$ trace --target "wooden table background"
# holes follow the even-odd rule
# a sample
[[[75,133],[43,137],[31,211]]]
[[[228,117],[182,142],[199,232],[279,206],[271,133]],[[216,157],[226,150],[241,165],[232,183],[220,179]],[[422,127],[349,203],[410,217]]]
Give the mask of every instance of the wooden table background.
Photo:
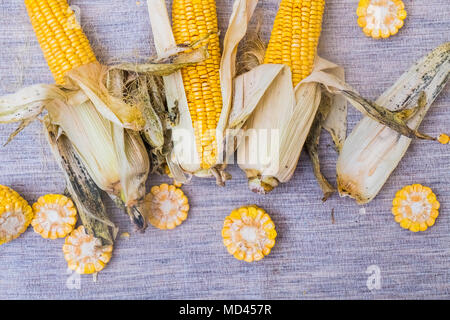
[[[352,200],[334,196],[324,204],[320,201],[321,193],[314,179],[309,158],[303,153],[293,180],[265,197],[248,192],[244,175],[236,166],[229,167],[234,179],[224,188],[216,187],[213,181],[196,179],[184,189],[190,200],[191,208],[189,219],[174,231],[162,231],[149,227],[145,234],[135,234],[126,216],[108,201],[108,209],[122,232],[130,232],[131,238],[117,240],[112,261],[94,283],[91,276],[83,276],[79,279],[68,273],[61,249],[64,240],[44,240],[30,229],[18,239],[0,247],[0,299],[33,299],[44,298],[67,299],[307,299],[450,298],[450,175],[449,146],[416,141],[376,199],[368,205],[359,208]],[[396,37],[381,41],[366,38],[356,23],[357,0],[327,0],[319,54],[345,67],[348,82],[368,98],[375,99],[386,89],[416,60],[441,43],[450,40],[450,2],[446,0],[413,1],[405,0],[408,16],[405,26]],[[80,8],[82,24],[100,60],[105,63],[148,56],[153,53],[146,1],[124,0],[75,0],[70,3]],[[0,0],[0,94],[11,93],[26,84],[51,83],[52,79],[30,26],[23,1]],[[46,144],[40,124],[36,121],[7,146],[0,148],[0,184],[12,186],[31,203],[43,194],[63,192],[64,186],[63,177]],[[258,204],[269,212],[277,226],[278,238],[272,254],[260,262],[251,264],[238,261],[228,254],[221,241],[221,230],[224,217],[234,208],[245,204]],[[399,188],[410,183],[420,183],[430,186],[437,194],[442,205],[441,213],[435,225],[425,233],[416,234],[400,229],[390,212],[392,198]],[[446,87],[425,119],[421,129],[432,135],[450,131],[449,91]],[[336,156],[332,149],[330,137],[324,133],[322,149],[324,173],[334,181]],[[259,10],[263,10],[263,32],[268,39],[279,0],[260,0]],[[379,266],[381,281],[380,290],[369,290],[366,284],[368,277],[367,268],[372,265]],[[221,29],[226,27],[232,4],[232,0],[217,0]],[[361,117],[355,109],[349,109],[349,129],[353,127]],[[15,125],[1,125],[0,141],[4,142]],[[149,186],[170,181],[162,177],[151,176]],[[335,220],[333,224],[331,214],[333,209]]]

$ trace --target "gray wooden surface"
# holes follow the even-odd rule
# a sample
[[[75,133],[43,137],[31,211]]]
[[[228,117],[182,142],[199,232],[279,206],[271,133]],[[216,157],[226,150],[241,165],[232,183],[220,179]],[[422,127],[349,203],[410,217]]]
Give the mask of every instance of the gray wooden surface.
[[[0,247],[0,299],[26,298],[87,299],[221,299],[275,299],[360,298],[364,299],[405,298],[450,298],[450,174],[449,147],[416,140],[377,198],[362,209],[351,200],[334,196],[324,204],[320,201],[321,195],[313,176],[309,158],[303,154],[293,180],[266,197],[255,195],[248,191],[243,173],[236,167],[229,168],[234,178],[225,188],[216,187],[213,181],[195,179],[192,184],[184,187],[191,204],[190,216],[183,225],[172,231],[161,231],[150,227],[145,234],[136,234],[125,215],[108,203],[108,208],[122,232],[129,231],[132,237],[117,241],[112,261],[94,283],[91,276],[82,276],[78,287],[76,278],[68,274],[61,248],[64,240],[44,240],[30,228],[20,239]],[[348,82],[369,98],[375,99],[386,89],[417,59],[442,42],[450,40],[450,4],[449,0],[404,1],[409,14],[404,28],[390,40],[376,41],[365,37],[357,25],[355,12],[358,0],[328,0],[320,47],[320,55],[345,67]],[[122,59],[130,60],[151,54],[151,38],[145,1],[125,0],[75,0],[70,3],[80,7],[83,27],[94,46],[99,59],[106,63]],[[0,0],[0,94],[10,93],[24,85],[46,82],[51,83],[52,79],[34,36],[22,0]],[[42,194],[64,191],[63,177],[52,157],[44,139],[40,123],[34,123],[6,147],[0,149],[0,184],[11,186],[32,203]],[[277,226],[278,236],[277,243],[269,257],[255,264],[241,263],[228,254],[221,241],[221,230],[224,217],[234,208],[244,204],[258,204],[270,213]],[[442,205],[441,213],[434,227],[425,233],[415,234],[400,228],[390,213],[391,201],[397,189],[412,183],[420,183],[433,187]],[[450,131],[449,92],[447,87],[434,105],[421,128],[431,135]],[[324,158],[323,167],[327,176],[333,179],[336,157],[331,146],[331,139],[324,133],[321,153]],[[268,36],[279,0],[261,0],[259,8],[264,10],[264,33]],[[371,264],[380,267],[381,289],[370,291],[366,285],[367,277],[366,270]],[[232,0],[217,0],[221,27],[225,28],[232,4]],[[0,141],[5,142],[14,125],[1,125]],[[353,127],[361,116],[352,108],[349,113],[349,127]],[[167,180],[161,177],[151,177],[149,187]],[[333,209],[335,220],[333,224],[331,214]]]

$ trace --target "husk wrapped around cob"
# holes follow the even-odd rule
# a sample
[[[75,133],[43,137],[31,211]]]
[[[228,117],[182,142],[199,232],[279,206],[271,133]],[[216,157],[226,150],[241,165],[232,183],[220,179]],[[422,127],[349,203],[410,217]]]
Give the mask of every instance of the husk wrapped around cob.
[[[358,123],[346,140],[337,162],[337,178],[339,193],[343,196],[349,196],[353,198],[360,204],[365,204],[374,199],[405,154],[412,140],[409,136],[403,135],[380,123],[367,116]],[[385,106],[390,110],[400,112],[406,109],[415,111],[410,114],[407,124],[415,130],[419,127],[432,103],[443,89],[448,81],[450,70],[450,41],[436,48],[412,65],[410,69],[401,76],[394,85],[383,93],[376,101],[377,105]],[[407,109],[416,106],[416,108]]]
[[[67,143],[60,144],[60,148],[52,148],[61,158],[71,147],[76,154],[75,160],[63,166],[65,170],[76,172],[85,170],[98,187],[109,194],[119,205],[123,206],[138,229],[143,230],[147,225],[140,210],[145,196],[145,185],[150,167],[150,161],[139,131],[147,129],[146,104],[141,100],[131,100],[117,94],[116,79],[116,68],[108,68],[97,62],[88,41],[75,18],[74,12],[70,8],[65,0],[25,0],[31,21],[45,56],[57,82],[57,85],[36,85],[23,89],[16,93],[0,98],[0,123],[20,122],[19,128],[11,135],[10,140],[28,124],[39,116],[45,108],[48,112],[46,128],[51,131],[51,144],[58,145],[58,139],[68,138]],[[185,48],[181,48],[166,56],[165,60],[146,64],[148,74],[166,75],[194,62],[188,60],[203,60],[205,55],[197,51],[188,55],[181,53]],[[80,199],[79,203],[83,202],[83,197],[76,194],[74,188],[69,188],[75,199]],[[112,237],[104,235],[103,240],[110,241]],[[92,201],[101,201],[98,196]],[[87,226],[88,232],[93,229]]]
[[[222,56],[220,52],[215,1],[182,0],[175,0],[172,7],[173,27],[173,34],[165,2],[161,0],[148,0],[150,18],[156,50],[159,56],[163,56],[175,46],[198,42],[198,46],[206,45],[209,53],[208,57],[205,61],[194,66],[188,67],[171,75],[164,77],[165,88],[169,112],[175,110],[179,113],[179,121],[173,124],[171,129],[172,133],[173,149],[166,161],[176,181],[183,183],[188,181],[186,174],[207,177],[214,176],[219,184],[223,184],[229,177],[224,171],[224,144],[227,126],[232,104],[233,92],[233,80],[235,73],[237,47],[240,41],[245,35],[249,21],[257,4],[256,0],[247,1],[241,0],[235,0],[224,42]]]

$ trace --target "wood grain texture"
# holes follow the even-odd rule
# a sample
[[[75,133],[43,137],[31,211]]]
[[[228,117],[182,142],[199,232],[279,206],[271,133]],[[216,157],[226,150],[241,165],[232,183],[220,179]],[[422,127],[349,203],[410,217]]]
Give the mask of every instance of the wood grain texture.
[[[189,219],[174,231],[161,231],[150,227],[145,234],[134,233],[126,215],[108,203],[108,209],[123,232],[131,232],[131,239],[119,239],[111,262],[94,283],[89,275],[81,277],[81,289],[75,290],[66,288],[68,276],[61,248],[64,240],[45,241],[30,228],[20,239],[0,247],[0,299],[36,299],[40,298],[75,299],[318,299],[450,298],[450,147],[416,140],[375,201],[364,207],[365,215],[353,201],[334,196],[323,205],[308,157],[303,153],[293,180],[266,196],[253,195],[247,188],[244,174],[234,166],[229,169],[234,178],[223,188],[218,188],[213,181],[197,179],[183,188],[190,199],[191,209]],[[348,82],[368,98],[375,99],[397,79],[413,62],[444,41],[450,41],[450,2],[446,0],[404,1],[409,14],[404,27],[397,36],[381,41],[366,38],[357,25],[355,12],[358,0],[328,0],[319,51],[320,55],[345,67]],[[105,63],[121,60],[132,61],[152,54],[151,35],[145,1],[125,0],[73,0],[70,4],[80,6],[82,24],[100,60]],[[53,81],[34,36],[22,0],[0,0],[0,94],[11,93],[22,85]],[[63,178],[47,147],[40,123],[36,122],[19,135],[11,144],[0,149],[0,184],[11,186],[32,202],[45,193],[64,191]],[[251,264],[237,261],[228,254],[221,241],[222,221],[234,207],[253,203],[265,208],[271,215],[277,227],[278,241],[271,254],[259,263]],[[391,201],[397,189],[412,183],[420,183],[430,186],[437,194],[441,203],[441,213],[435,225],[426,233],[414,234],[399,227],[390,212]],[[423,123],[422,130],[432,135],[450,131],[449,92],[447,87],[436,102]],[[333,151],[331,138],[324,133],[321,151],[324,173],[334,181],[336,155]],[[261,0],[258,11],[262,11],[264,36],[268,38],[278,4],[278,0]],[[378,265],[381,270],[381,290],[369,291],[366,285],[368,265]],[[226,27],[232,4],[232,0],[217,0],[222,31]],[[14,125],[1,125],[0,141],[5,142]],[[353,127],[361,117],[353,108],[349,110],[349,127]],[[149,187],[167,180],[153,175],[149,181]],[[333,208],[335,220],[333,225],[331,215]]]

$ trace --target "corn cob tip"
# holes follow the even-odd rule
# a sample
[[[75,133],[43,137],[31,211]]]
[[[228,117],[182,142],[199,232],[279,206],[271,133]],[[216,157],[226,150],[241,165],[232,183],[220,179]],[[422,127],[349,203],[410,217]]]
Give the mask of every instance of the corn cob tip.
[[[414,184],[406,186],[397,192],[393,201],[392,213],[393,213],[396,222],[399,223],[402,228],[407,229],[414,232],[423,231],[434,225],[435,221],[439,214],[439,210],[440,204],[437,200],[436,196],[429,187],[426,187],[419,184]]]
[[[222,231],[223,242],[229,253],[239,260],[243,260],[247,262],[259,261],[269,254],[274,245],[277,234],[275,230],[275,226],[269,215],[262,209],[256,206],[245,206],[232,211],[230,215],[226,217]]]
[[[356,11],[358,18],[358,24],[366,35],[375,39],[387,38],[398,33],[398,30],[402,28],[404,24],[404,21],[407,15],[404,4],[401,0],[361,0]]]
[[[248,185],[250,190],[255,193],[263,195],[269,193],[275,188],[277,187],[279,183],[277,179],[273,177],[263,177],[257,176],[259,177],[253,177],[248,179]]]
[[[17,238],[26,231],[33,217],[33,212],[27,201],[20,196],[17,192],[8,187],[0,185],[0,245],[7,243]]]
[[[161,184],[162,185],[152,187],[151,192],[145,197],[145,204],[147,212],[147,216],[148,220],[153,226],[162,230],[173,229],[178,226],[187,219],[189,208],[188,200],[182,190],[173,185]]]

